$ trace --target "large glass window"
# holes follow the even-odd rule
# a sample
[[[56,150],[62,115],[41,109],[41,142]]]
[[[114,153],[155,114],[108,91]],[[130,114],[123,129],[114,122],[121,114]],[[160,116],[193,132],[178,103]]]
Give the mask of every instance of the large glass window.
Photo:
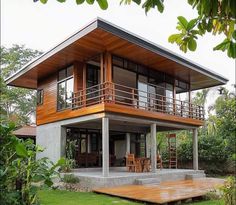
[[[87,64],[87,79],[86,83],[87,89],[87,103],[93,103],[89,101],[97,100],[97,96],[99,96],[99,87],[95,85],[101,84],[100,83],[100,67],[95,65],[89,64]]]
[[[116,98],[115,100],[120,103],[122,103],[126,105],[129,104],[133,104],[134,99],[132,99],[136,96],[132,96],[132,90],[129,88],[136,88],[136,73],[119,67],[115,66],[113,68],[113,82],[116,83]]]
[[[144,109],[146,109],[148,105],[148,90],[147,77],[140,75],[139,74],[138,81],[138,88],[139,104],[139,108]]]
[[[58,105],[57,103],[58,110],[64,109],[69,107],[71,106],[73,89],[74,85],[73,74],[73,66],[71,66],[59,71],[58,76]]]
[[[168,83],[166,83],[166,111],[169,113],[173,112],[173,85]]]
[[[188,115],[189,105],[189,84],[186,83],[182,81],[176,80],[175,85],[176,83],[176,113],[182,116],[186,116]]]

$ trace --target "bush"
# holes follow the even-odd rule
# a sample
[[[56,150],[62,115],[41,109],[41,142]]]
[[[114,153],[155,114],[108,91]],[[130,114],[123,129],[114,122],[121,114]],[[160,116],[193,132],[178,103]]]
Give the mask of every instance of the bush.
[[[74,184],[79,183],[80,179],[79,181],[79,178],[72,174],[65,174],[63,178],[62,179],[63,182],[66,183]]]
[[[225,205],[235,205],[236,201],[236,184],[235,177],[231,177],[233,176],[229,177],[228,178],[224,186],[220,187],[220,189],[219,189],[222,195],[223,196],[221,196],[223,200]]]
[[[70,172],[75,166],[75,160],[73,159],[67,159],[66,157],[65,162],[61,167],[60,171],[65,172]]]
[[[12,132],[15,128],[13,124],[5,124],[1,123],[0,126],[0,168],[0,205],[29,205],[38,204],[37,195],[37,187],[32,185],[36,182],[40,182],[50,187],[53,183],[51,178],[57,174],[56,169],[65,162],[63,159],[59,160],[57,164],[54,164],[46,158],[36,160],[36,154],[44,150],[38,146],[34,144],[32,140],[28,140],[24,141],[20,140],[13,135],[12,136]]]
[[[228,172],[228,170],[227,170],[229,166],[227,166],[229,162],[228,157],[228,152],[225,148],[225,141],[219,136],[209,136],[201,135],[203,136],[199,136],[198,142],[199,158],[199,162],[200,168],[204,169],[208,174],[222,174],[226,172]],[[192,162],[193,158],[193,147],[192,140],[188,139],[187,139],[180,141],[180,142],[177,148],[178,159],[181,165],[182,164],[188,164]]]

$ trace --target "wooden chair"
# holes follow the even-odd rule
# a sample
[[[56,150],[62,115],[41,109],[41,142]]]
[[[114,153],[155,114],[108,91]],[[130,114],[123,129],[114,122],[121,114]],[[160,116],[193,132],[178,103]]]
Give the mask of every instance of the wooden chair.
[[[151,162],[149,158],[145,158],[147,159],[144,159],[143,170],[143,172],[150,172],[151,166]]]
[[[157,156],[157,170],[158,168],[161,169],[163,168],[162,159],[161,155],[159,153]]]
[[[134,172],[135,170],[135,164],[136,166],[134,154],[128,154],[126,158],[126,166],[128,171],[130,172]]]
[[[142,167],[142,163],[140,158],[136,158],[138,159],[135,159],[135,172],[142,172],[143,171]]]

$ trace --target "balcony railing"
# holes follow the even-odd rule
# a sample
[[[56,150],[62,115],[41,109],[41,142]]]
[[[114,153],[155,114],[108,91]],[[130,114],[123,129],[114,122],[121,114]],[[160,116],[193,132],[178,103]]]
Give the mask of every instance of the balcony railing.
[[[72,94],[72,109],[77,109],[101,103],[113,103],[128,106],[137,109],[145,110],[155,112],[163,113],[189,118],[204,120],[204,107],[190,103],[186,101],[182,101],[154,93],[144,91],[118,84],[109,82],[104,82],[106,83],[99,84],[77,92]]]

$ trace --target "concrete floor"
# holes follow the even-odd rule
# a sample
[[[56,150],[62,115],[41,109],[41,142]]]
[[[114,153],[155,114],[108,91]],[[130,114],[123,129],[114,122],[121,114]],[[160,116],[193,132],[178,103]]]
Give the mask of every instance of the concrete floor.
[[[158,169],[155,173],[151,172],[140,173],[128,172],[126,167],[111,167],[109,171],[109,177],[102,177],[102,168],[86,168],[74,169],[72,172],[75,176],[79,178],[80,182],[80,186],[87,189],[93,189],[103,187],[111,187],[136,184],[143,180],[145,181],[149,181],[157,183],[167,181],[185,180],[189,176],[193,176],[198,178],[201,177],[205,177],[204,170],[199,170],[197,171],[189,169],[164,169],[160,170]]]
[[[145,176],[162,175],[177,174],[189,172],[194,172],[194,170],[190,169],[158,169],[157,168],[156,173],[150,172],[144,172],[140,173],[130,172],[127,171],[126,167],[111,167],[109,171],[109,177],[107,178],[121,177],[136,176]],[[99,177],[103,178],[102,173],[102,168],[78,168],[80,169],[75,169],[73,170],[73,174],[77,176],[94,177]],[[204,172],[202,171],[198,170],[200,171],[198,172]]]

